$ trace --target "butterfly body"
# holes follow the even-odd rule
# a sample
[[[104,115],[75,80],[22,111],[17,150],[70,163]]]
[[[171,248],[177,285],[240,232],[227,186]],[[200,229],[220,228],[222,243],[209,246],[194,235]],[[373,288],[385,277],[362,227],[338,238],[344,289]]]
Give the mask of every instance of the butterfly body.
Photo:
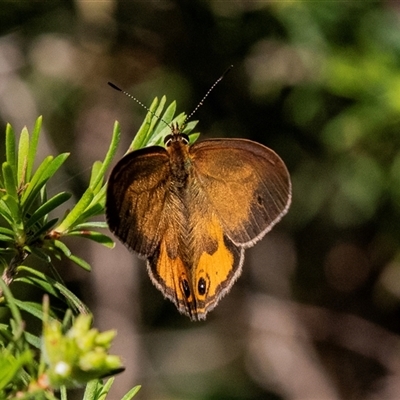
[[[166,148],[154,146],[132,152],[121,159],[112,172],[108,183],[106,208],[107,220],[111,231],[129,248],[147,260],[148,272],[153,282],[164,295],[175,303],[179,311],[194,320],[204,319],[207,314],[229,290],[241,272],[244,256],[244,249],[252,246],[266,234],[288,210],[291,197],[291,185],[289,175],[283,162],[273,151],[257,143],[242,139],[220,139],[208,140],[189,146],[188,138],[176,128],[165,138]]]

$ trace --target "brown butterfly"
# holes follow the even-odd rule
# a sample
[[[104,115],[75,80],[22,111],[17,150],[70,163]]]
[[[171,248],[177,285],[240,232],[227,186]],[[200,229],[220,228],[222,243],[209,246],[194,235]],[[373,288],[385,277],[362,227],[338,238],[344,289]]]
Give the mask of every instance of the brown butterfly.
[[[198,142],[190,146],[188,137],[175,124],[170,134],[164,138],[165,147],[153,146],[131,152],[121,159],[111,173],[108,184],[106,206],[107,221],[111,230],[127,247],[146,259],[150,278],[158,289],[175,304],[179,311],[194,320],[205,319],[206,315],[230,289],[241,273],[244,257],[244,249],[251,247],[265,235],[288,211],[291,200],[291,185],[289,173],[281,158],[272,150],[253,141],[242,139],[217,139]]]

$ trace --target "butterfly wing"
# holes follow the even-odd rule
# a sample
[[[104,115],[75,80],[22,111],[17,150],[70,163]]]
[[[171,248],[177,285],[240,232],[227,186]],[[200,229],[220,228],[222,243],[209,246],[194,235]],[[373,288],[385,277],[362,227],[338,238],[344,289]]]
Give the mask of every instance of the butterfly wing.
[[[155,253],[148,259],[148,270],[153,282],[164,294],[168,298],[174,302],[179,311],[194,320],[204,319],[207,313],[216,306],[220,298],[227,293],[240,274],[243,261],[243,249],[238,248],[224,233],[221,223],[211,209],[205,196],[201,191],[196,194],[196,184],[192,182],[189,186],[184,197],[175,199],[174,203],[181,201],[182,205],[187,201],[186,213],[176,212],[170,220],[160,244]],[[178,206],[175,210],[182,210]]]
[[[202,228],[194,231],[194,239],[196,243],[195,257],[192,264],[191,274],[192,286],[193,287],[197,318],[201,319],[205,318],[206,314],[214,308],[222,297],[228,292],[241,273],[244,257],[244,250],[235,245],[225,233],[220,220],[206,199],[207,209],[200,216],[195,214],[203,210],[197,208],[193,210],[193,221],[201,221]]]
[[[280,157],[272,150],[258,143],[243,139],[215,139],[197,143],[190,147],[190,152],[197,180],[217,215],[227,236],[236,244],[242,247],[249,247],[264,236],[287,212],[291,201],[291,185],[289,173]]]
[[[129,248],[133,250],[143,257],[153,254],[160,242],[165,230],[164,208],[167,203],[166,198],[168,194],[168,189],[170,172],[169,165],[169,156],[163,147],[153,146],[132,152],[121,159],[114,168],[110,176],[107,189],[106,210],[107,221],[111,231]]]
[[[187,259],[185,242],[188,238],[188,221],[185,220],[183,199],[176,195],[172,187],[169,155],[164,148],[154,146],[133,152],[124,157],[114,168],[108,181],[106,209],[108,224],[112,232],[129,248],[147,259],[147,267],[150,278],[155,285],[165,296],[175,303],[179,311],[193,318],[195,314],[195,303],[191,286],[190,274],[187,268]]]
[[[164,295],[175,303],[180,312],[187,315],[192,319],[203,319],[229,289],[240,274],[243,261],[244,248],[252,245],[273,227],[288,210],[291,196],[290,178],[283,162],[273,151],[259,144],[245,140],[212,140],[198,143],[189,148],[189,157],[183,165],[190,166],[191,172],[186,186],[177,191],[171,174],[170,155],[162,147],[150,147],[130,153],[117,164],[110,176],[107,192],[106,213],[109,226],[116,236],[131,249],[148,259],[148,272],[153,282]]]

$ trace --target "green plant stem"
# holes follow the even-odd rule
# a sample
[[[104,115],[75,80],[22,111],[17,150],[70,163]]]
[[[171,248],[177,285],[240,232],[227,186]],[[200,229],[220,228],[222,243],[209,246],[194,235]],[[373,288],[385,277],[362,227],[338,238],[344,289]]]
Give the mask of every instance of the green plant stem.
[[[14,256],[10,262],[9,266],[5,269],[3,273],[2,278],[6,285],[8,286],[11,284],[15,277],[17,273],[17,269],[23,262],[27,257],[30,254],[24,250],[20,249],[20,251]],[[3,295],[3,290],[0,289],[0,297],[4,296]]]

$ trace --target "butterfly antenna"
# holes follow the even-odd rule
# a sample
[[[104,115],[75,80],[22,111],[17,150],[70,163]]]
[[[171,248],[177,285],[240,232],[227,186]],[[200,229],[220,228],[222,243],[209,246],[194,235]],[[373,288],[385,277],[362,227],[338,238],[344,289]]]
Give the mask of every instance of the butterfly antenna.
[[[194,109],[185,119],[182,125],[182,127],[185,125],[186,121],[190,119],[203,104],[204,101],[221,80],[228,74],[233,67],[233,65],[230,65],[218,79],[214,83],[209,89]],[[132,99],[149,112],[154,116],[163,122],[169,127],[173,129],[169,123],[168,123],[162,118],[156,114],[151,110],[148,107],[135,97],[129,93],[120,88],[111,82],[108,82],[108,85],[114,89],[121,92],[128,97]]]
[[[184,122],[183,125],[185,125],[185,122],[191,118],[203,104],[204,101],[212,91],[217,85],[230,71],[233,67],[233,65],[230,65],[224,72],[214,83],[209,89],[204,96],[197,105],[191,113],[186,117]]]
[[[165,123],[166,125],[172,129],[171,125],[168,123],[166,121],[151,110],[143,103],[135,97],[129,93],[120,88],[111,82],[108,82],[108,85],[114,89],[121,92],[128,97],[132,99],[158,119]]]

